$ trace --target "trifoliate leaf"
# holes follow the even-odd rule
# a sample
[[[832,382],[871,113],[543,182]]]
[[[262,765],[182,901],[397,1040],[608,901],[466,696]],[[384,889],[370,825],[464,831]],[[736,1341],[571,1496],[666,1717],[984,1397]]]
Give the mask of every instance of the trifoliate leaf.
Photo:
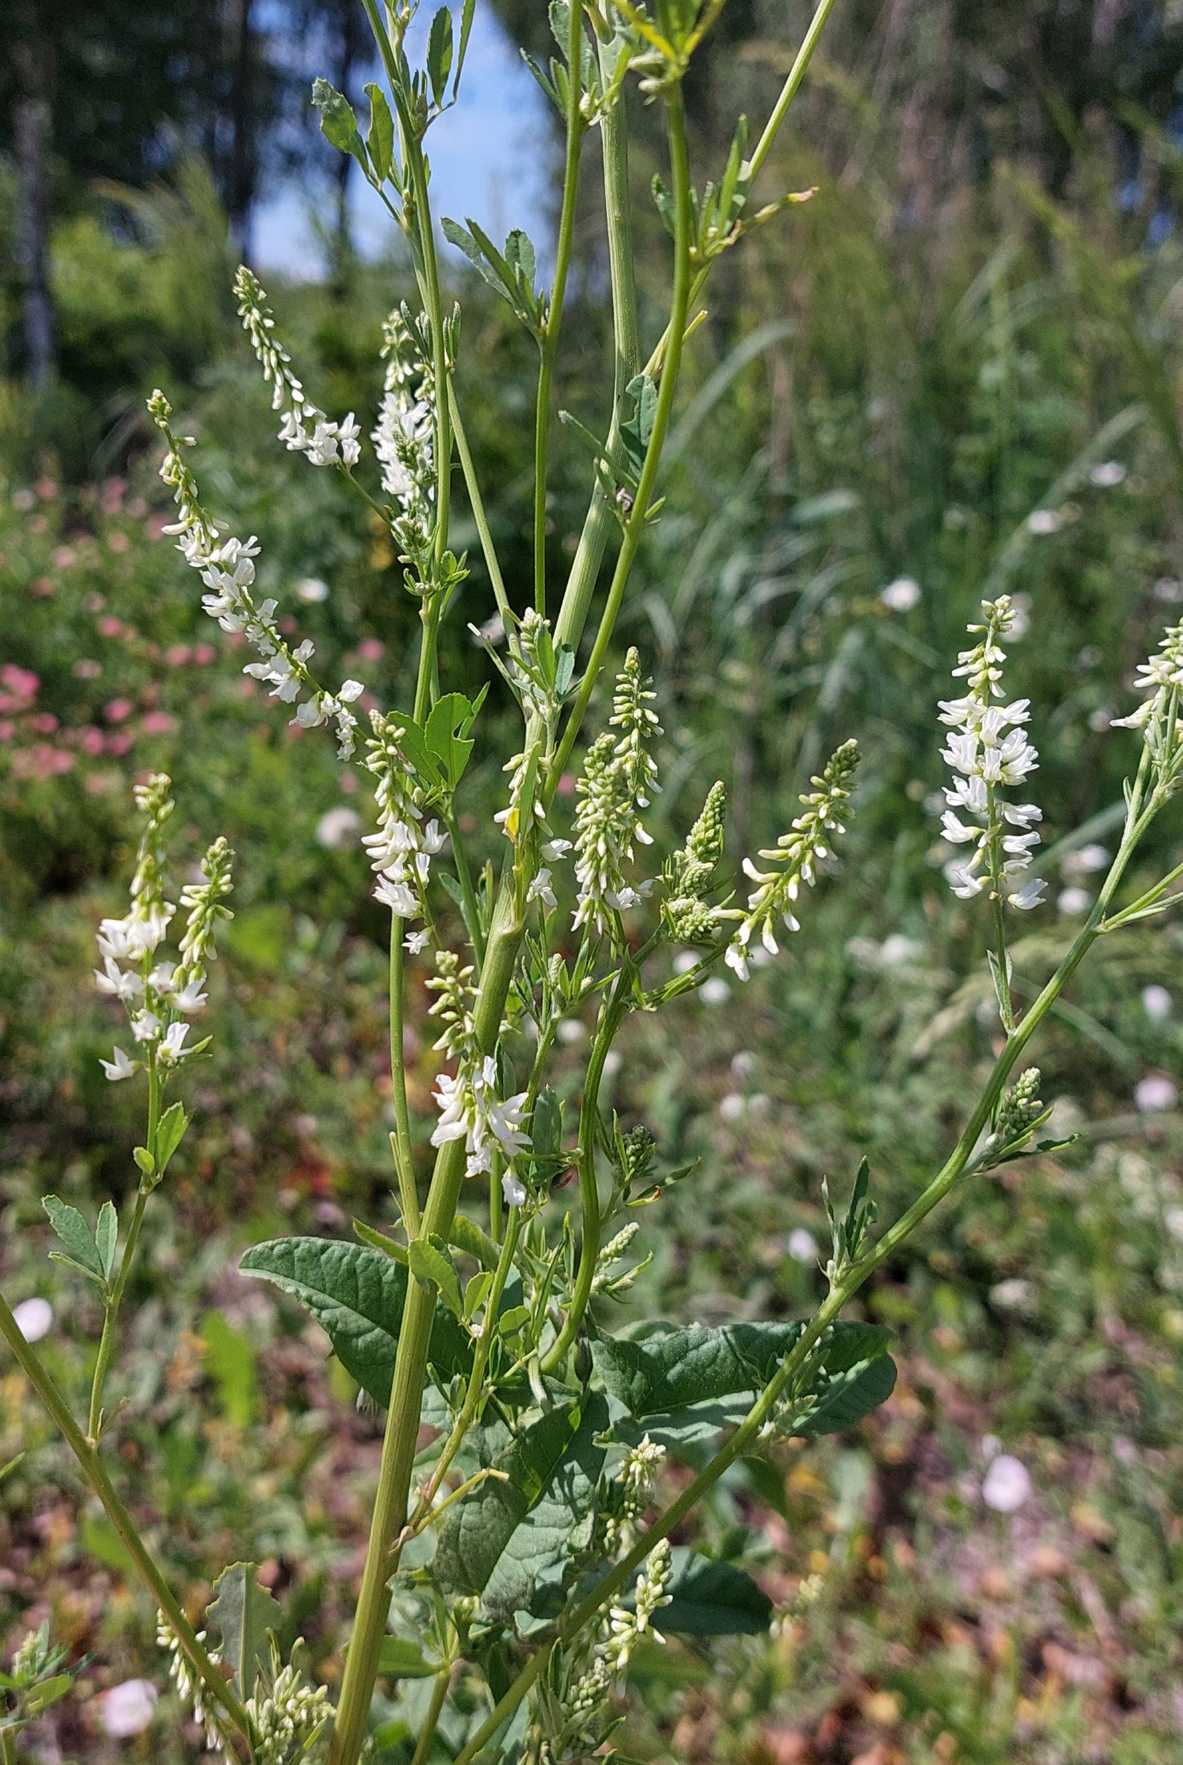
[[[78,1209],[53,1194],[44,1197],[42,1204],[55,1234],[66,1248],[67,1256],[63,1257],[57,1252],[49,1252],[54,1260],[68,1261],[85,1273],[101,1282],[105,1277],[102,1258],[92,1229]]]

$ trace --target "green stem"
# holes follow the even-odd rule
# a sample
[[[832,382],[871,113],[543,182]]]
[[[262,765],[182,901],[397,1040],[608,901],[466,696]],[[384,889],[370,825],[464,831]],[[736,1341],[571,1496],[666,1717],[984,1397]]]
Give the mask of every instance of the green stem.
[[[404,1225],[408,1238],[413,1238],[419,1232],[420,1214],[415,1178],[412,1133],[406,1086],[404,1047],[404,961],[403,936],[406,922],[397,916],[392,916],[390,938],[389,969],[389,1007],[390,1067],[395,1118],[394,1140],[396,1173]]]
[[[6,1301],[0,1295],[0,1333],[76,1459],[86,1481],[101,1502],[136,1571],[166,1617],[195,1675],[200,1679],[210,1697],[249,1744],[250,1730],[246,1711],[197,1638],[176,1599],[143,1542],[133,1520],[114,1489],[97,1449],[81,1432],[54,1380],[24,1337]]]
[[[91,1443],[98,1445],[102,1424],[102,1397],[115,1347],[117,1318],[137,1252],[149,1193],[141,1174],[131,1221],[114,1285],[106,1301],[103,1323],[90,1394],[87,1433]],[[147,1070],[148,1088],[148,1113],[145,1145],[155,1163],[157,1149],[156,1144],[160,1110],[160,1083],[155,1057],[150,1057]]]
[[[452,1668],[450,1664],[443,1668],[436,1678],[423,1727],[417,1742],[411,1765],[426,1765],[431,1753],[434,1738],[450,1685]]]
[[[646,521],[678,381],[691,284],[690,254],[693,218],[690,174],[683,102],[680,84],[667,93],[671,180],[674,215],[674,280],[667,352],[654,411],[652,429],[636,493],[591,655],[570,711],[546,782],[545,797],[552,795],[571,752],[606,655]]]
[[[721,1449],[666,1508],[625,1555],[560,1622],[556,1639],[531,1658],[455,1761],[455,1765],[470,1765],[539,1678],[554,1647],[570,1642],[630,1580],[653,1548],[685,1519],[736,1460],[754,1445],[781,1397],[829,1327],[868,1278],[912,1234],[964,1176],[983,1133],[991,1121],[1004,1086],[1024,1048],[1099,935],[1104,913],[1118,886],[1137,841],[1156,808],[1154,801],[1144,815],[1140,813],[1140,788],[1136,784],[1122,844],[1086,924],[998,1056],[986,1086],[949,1159],[916,1200],[879,1238],[871,1251],[840,1277],[758,1400]]]
[[[581,113],[582,83],[583,5],[571,4],[568,13],[568,81],[565,166],[553,283],[542,339],[536,402],[534,470],[534,606],[540,616],[546,616],[546,489],[553,372],[559,345],[566,284],[571,256],[584,125]]]
[[[496,604],[508,634],[512,627],[513,616],[500,567],[475,467],[461,418],[455,387],[449,379],[449,403],[454,441],[483,555],[493,589]]]
[[[750,176],[753,181],[764,164],[787,113],[802,83],[836,0],[820,0],[810,24],[765,127],[748,161]]]
[[[543,1373],[553,1372],[560,1365],[577,1336],[591,1298],[600,1247],[601,1214],[596,1169],[596,1151],[599,1093],[605,1062],[628,1006],[629,969],[621,969],[612,997],[604,1009],[591,1052],[584,1087],[579,1126],[579,1178],[582,1212],[580,1257],[570,1307],[557,1337],[540,1363]]]

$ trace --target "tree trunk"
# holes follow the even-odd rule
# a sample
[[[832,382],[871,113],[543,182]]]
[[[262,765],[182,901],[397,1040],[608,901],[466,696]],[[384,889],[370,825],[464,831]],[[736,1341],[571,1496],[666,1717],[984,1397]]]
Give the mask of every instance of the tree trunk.
[[[48,166],[51,131],[51,109],[49,95],[50,55],[43,38],[27,37],[13,49],[20,90],[14,104],[13,134],[16,169],[16,257],[20,277],[25,369],[30,386],[40,391],[53,376],[55,365],[54,328],[48,264],[49,199]]]

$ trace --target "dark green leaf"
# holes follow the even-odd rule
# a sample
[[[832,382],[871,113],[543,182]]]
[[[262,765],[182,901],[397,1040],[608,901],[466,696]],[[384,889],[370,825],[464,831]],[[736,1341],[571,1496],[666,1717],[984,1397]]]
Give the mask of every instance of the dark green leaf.
[[[100,1281],[104,1278],[103,1262],[91,1228],[78,1209],[52,1194],[44,1197],[42,1204],[55,1234],[66,1248],[69,1261]],[[51,1252],[56,1260],[62,1260],[57,1253]]]
[[[441,1523],[433,1573],[442,1587],[455,1593],[481,1594],[511,1538],[539,1502],[579,1432],[583,1414],[578,1404],[569,1404],[548,1412],[522,1431],[496,1460],[494,1468],[505,1473],[504,1479],[489,1479],[450,1509]]]
[[[206,1620],[220,1635],[219,1656],[232,1667],[233,1681],[241,1697],[246,1698],[254,1694],[257,1670],[265,1665],[269,1650],[269,1634],[277,1630],[282,1618],[281,1609],[270,1593],[255,1581],[257,1564],[238,1562],[226,1568],[214,1583],[214,1598],[206,1608]]]
[[[458,93],[464,62],[466,57],[475,8],[475,0],[463,0],[459,41],[456,57],[452,96],[454,101]]]
[[[449,1239],[452,1246],[472,1256],[488,1269],[495,1269],[499,1259],[498,1245],[473,1221],[460,1212],[454,1216],[449,1232]]]
[[[804,1328],[799,1322],[745,1323],[712,1328],[696,1325],[635,1341],[604,1339],[592,1344],[596,1368],[610,1394],[622,1401],[633,1415],[679,1410],[686,1406],[740,1392],[755,1392],[763,1389]]]
[[[248,1250],[239,1264],[244,1273],[268,1280],[300,1301],[324,1327],[340,1360],[365,1391],[383,1407],[388,1400],[408,1278],[407,1267],[379,1251],[342,1241],[295,1237],[271,1241]],[[468,1370],[472,1353],[465,1333],[446,1309],[437,1308],[430,1337],[429,1360],[445,1379]]]
[[[746,1572],[729,1563],[707,1558],[691,1550],[677,1547],[672,1553],[673,1571],[666,1591],[672,1596],[670,1604],[661,1608],[656,1620],[660,1631],[699,1636],[715,1636],[764,1633],[769,1627],[773,1610],[772,1601]]]

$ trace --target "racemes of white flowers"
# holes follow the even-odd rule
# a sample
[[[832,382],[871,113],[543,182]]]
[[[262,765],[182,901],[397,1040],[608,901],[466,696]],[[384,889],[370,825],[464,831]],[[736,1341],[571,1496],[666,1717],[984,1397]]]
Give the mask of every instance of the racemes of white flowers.
[[[328,421],[324,412],[310,402],[292,368],[290,354],[275,335],[275,318],[262,285],[249,269],[240,265],[234,279],[234,293],[239,317],[262,369],[264,380],[272,386],[272,410],[284,412],[278,435],[290,451],[302,452],[314,466],[340,465],[350,470],[360,456],[360,429],[352,411],[341,421]]]
[[[941,755],[956,776],[944,793],[947,805],[942,817],[942,836],[952,844],[973,846],[968,859],[951,862],[946,873],[956,896],[969,899],[987,889],[990,897],[1025,911],[1039,905],[1046,885],[1039,879],[1020,884],[1017,880],[1030,865],[1040,837],[1035,825],[1043,818],[1038,804],[1012,802],[1003,792],[1022,784],[1039,762],[1025,731],[1031,703],[1025,698],[1003,704],[1002,666],[1007,656],[1000,643],[1014,622],[1014,608],[1010,596],[982,602],[982,620],[966,627],[980,641],[960,654],[953,678],[966,681],[965,695],[939,704],[940,720],[950,731]]]
[[[362,838],[376,876],[374,896],[403,921],[424,916],[431,859],[442,851],[447,839],[437,820],[431,819],[424,824],[421,793],[399,744],[397,722],[376,712],[370,714],[373,734],[366,744],[366,767],[377,778],[374,793],[378,809],[378,831]],[[414,942],[407,940],[412,951],[423,948],[427,934],[417,934]]]
[[[131,888],[129,913],[121,919],[107,918],[100,923],[97,940],[103,967],[94,973],[98,991],[118,999],[127,1012],[131,1034],[142,1053],[136,1058],[117,1045],[110,1060],[99,1061],[110,1082],[133,1076],[144,1060],[164,1069],[175,1065],[206,1044],[186,1047],[190,1017],[205,1005],[205,964],[216,956],[214,937],[218,919],[232,917],[224,902],[231,890],[232,852],[223,837],[212,843],[201,863],[201,881],[184,886],[179,897],[187,916],[176,962],[154,959],[177,908],[166,899],[164,829],[175,808],[168,776],[158,773],[134,791],[136,806],[145,818]]]
[[[401,509],[391,528],[402,555],[411,560],[423,554],[429,545],[435,517],[434,433],[435,425],[434,381],[429,351],[415,327],[406,304],[392,311],[383,325],[384,388],[377,421],[371,437],[380,467],[383,488]]]
[[[454,952],[436,951],[436,973],[426,984],[437,996],[429,1010],[442,1030],[433,1047],[456,1061],[456,1075],[439,1074],[434,1095],[441,1114],[430,1140],[435,1147],[460,1139],[465,1141],[467,1177],[491,1172],[495,1155],[509,1164],[531,1143],[522,1129],[522,1115],[529,1093],[523,1092],[501,1099],[496,1058],[481,1053],[476,1040],[471,966],[462,967]],[[507,1204],[520,1207],[526,1200],[526,1189],[510,1167],[502,1176],[502,1189]]]
[[[572,926],[589,926],[601,934],[610,927],[612,913],[636,907],[652,891],[651,881],[633,884],[624,869],[634,861],[634,843],[652,844],[640,817],[656,787],[656,767],[646,745],[662,733],[656,714],[649,708],[653,697],[650,680],[642,674],[637,650],[631,648],[616,679],[610,727],[589,748],[576,789],[580,799],[575,818],[575,867],[578,899]]]
[[[846,831],[840,816],[849,797],[859,754],[857,742],[849,739],[835,751],[821,774],[810,779],[813,789],[799,798],[804,810],[773,848],[760,850],[758,856],[777,868],[762,870],[749,858],[744,858],[742,870],[757,886],[749,897],[746,911],[729,909],[718,916],[740,920],[725,953],[725,962],[743,981],[749,978],[749,945],[758,930],[763,947],[772,955],[779,951],[774,928],[779,923],[792,933],[801,929],[794,910],[803,885],[813,886],[818,862],[830,856],[833,837]]]
[[[296,707],[292,722],[305,729],[334,721],[340,757],[349,759],[354,751],[357,718],[349,707],[365,690],[362,682],[348,678],[334,694],[327,691],[314,679],[308,667],[315,648],[309,639],[292,648],[281,635],[275,617],[277,602],[270,598],[256,602],[253,595],[260,544],[253,534],[245,541],[221,535],[221,529],[202,505],[196,482],[183,453],[195,444],[192,437],[177,437],[171,427],[172,406],[158,388],[148,401],[148,412],[166,440],[167,450],[159,475],[173,492],[179,519],[163,530],[178,538],[178,548],[189,564],[200,573],[206,591],[201,600],[205,611],[226,633],[243,635],[262,660],[245,665],[244,673],[272,686],[271,696]]]

